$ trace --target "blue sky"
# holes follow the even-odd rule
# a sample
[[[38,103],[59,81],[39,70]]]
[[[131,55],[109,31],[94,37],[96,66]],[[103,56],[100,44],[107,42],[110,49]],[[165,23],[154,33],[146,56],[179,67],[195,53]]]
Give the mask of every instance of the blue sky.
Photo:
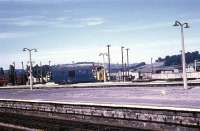
[[[121,59],[120,48],[122,45],[126,47],[130,48],[130,63],[132,63],[144,61],[148,63],[153,56],[154,60],[160,56],[170,55],[179,53],[181,48],[180,33],[180,29],[172,26],[175,20],[189,23],[192,28],[185,30],[185,39],[186,51],[191,51],[200,50],[200,12],[200,0],[0,0],[0,66],[7,68],[14,61],[16,62],[16,66],[20,68],[21,61],[28,62],[28,55],[26,52],[22,52],[22,48],[37,48],[38,52],[33,54],[33,60],[35,64],[41,62],[46,65],[50,59],[54,65],[55,64],[68,63],[82,61],[91,61],[102,62],[102,58],[97,55],[102,52],[106,52],[106,45],[111,43],[111,63],[120,63]]]

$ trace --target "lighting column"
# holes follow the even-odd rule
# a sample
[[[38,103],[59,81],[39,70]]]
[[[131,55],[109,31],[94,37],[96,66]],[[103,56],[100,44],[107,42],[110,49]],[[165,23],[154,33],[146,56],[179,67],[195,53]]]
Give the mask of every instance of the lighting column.
[[[32,53],[31,55],[32,51],[37,52],[37,49],[33,49],[23,48],[23,51],[28,51],[29,53],[30,67],[30,87],[31,91],[33,88],[33,81],[32,68],[32,55],[31,57]]]
[[[181,39],[182,53],[182,61],[183,75],[184,89],[186,89],[188,88],[187,85],[188,87],[187,82],[186,65],[185,53],[184,38],[184,30],[183,32],[184,28],[189,28],[189,24],[187,23],[182,23],[178,21],[175,21],[175,23],[176,24],[172,25],[178,27],[179,26],[181,30]]]

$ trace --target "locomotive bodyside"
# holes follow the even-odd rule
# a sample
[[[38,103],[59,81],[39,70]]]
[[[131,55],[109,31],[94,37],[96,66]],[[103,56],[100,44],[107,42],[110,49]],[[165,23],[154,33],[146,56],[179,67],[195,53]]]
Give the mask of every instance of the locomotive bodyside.
[[[97,67],[92,64],[93,65],[82,65],[76,64],[78,65],[59,65],[52,67],[52,80],[57,84],[75,83],[94,82],[98,81],[97,78]]]

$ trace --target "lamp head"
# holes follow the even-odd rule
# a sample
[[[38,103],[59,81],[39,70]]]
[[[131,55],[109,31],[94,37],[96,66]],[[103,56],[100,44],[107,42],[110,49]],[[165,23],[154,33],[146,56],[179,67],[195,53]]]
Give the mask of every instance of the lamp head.
[[[31,49],[35,52],[38,52],[38,50],[34,48],[35,49]]]
[[[26,51],[26,47],[25,49],[24,47],[22,51]]]
[[[173,26],[179,26],[179,22],[177,21],[176,20]]]
[[[189,24],[188,23],[184,23],[185,27],[183,28],[190,28]]]

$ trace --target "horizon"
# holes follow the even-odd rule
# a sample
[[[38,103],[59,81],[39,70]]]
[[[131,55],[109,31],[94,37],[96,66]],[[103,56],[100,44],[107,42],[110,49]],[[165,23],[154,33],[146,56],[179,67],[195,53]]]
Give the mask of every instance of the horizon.
[[[173,0],[163,1],[153,0],[149,1],[145,0],[124,0],[123,2],[120,0],[42,0],[0,0],[0,53],[0,67],[7,69],[15,60],[16,68],[20,68],[22,60],[27,65],[28,57],[28,52],[23,52],[22,48],[34,48],[38,49],[38,52],[32,54],[33,61],[38,64],[42,61],[42,64],[47,64],[50,59],[52,65],[86,61],[102,62],[102,59],[98,53],[107,52],[106,44],[110,44],[111,59],[111,63],[121,63],[121,46],[125,46],[125,48],[130,48],[129,54],[130,64],[141,62],[150,63],[151,57],[152,57],[154,61],[159,57],[163,57],[170,55],[179,54],[181,49],[181,42],[180,29],[172,26],[176,20],[183,22],[188,22],[191,28],[184,30],[186,51],[187,52],[199,51],[200,17],[199,10],[200,1],[196,0]]]

